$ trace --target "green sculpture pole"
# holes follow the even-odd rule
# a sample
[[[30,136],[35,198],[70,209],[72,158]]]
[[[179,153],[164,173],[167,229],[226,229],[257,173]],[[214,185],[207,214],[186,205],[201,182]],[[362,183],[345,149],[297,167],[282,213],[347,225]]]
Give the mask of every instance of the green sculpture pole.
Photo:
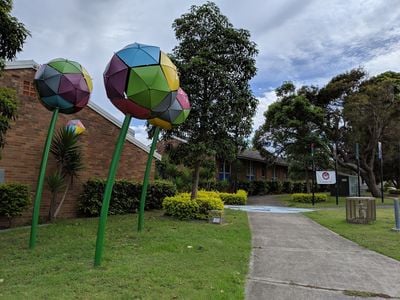
[[[37,230],[40,212],[40,206],[42,195],[43,187],[48,159],[51,144],[54,133],[56,123],[58,116],[59,110],[57,107],[53,112],[52,118],[50,124],[45,145],[42,156],[40,170],[37,183],[35,199],[34,200],[34,206],[32,218],[32,223],[30,237],[29,248],[32,249],[36,246],[36,240]]]
[[[147,193],[147,189],[150,175],[151,167],[152,160],[157,142],[160,131],[160,127],[156,126],[151,147],[148,158],[145,171],[142,188],[140,202],[138,221],[138,232],[142,232],[144,225],[144,216],[145,202]]]
[[[95,257],[94,266],[101,266],[102,255],[104,246],[104,240],[105,230],[106,224],[110,201],[112,191],[115,180],[115,176],[122,150],[123,146],[127,133],[131,119],[131,115],[127,114],[125,117],[117,142],[113,155],[110,167],[107,181],[105,189],[101,211],[97,236],[96,245]]]

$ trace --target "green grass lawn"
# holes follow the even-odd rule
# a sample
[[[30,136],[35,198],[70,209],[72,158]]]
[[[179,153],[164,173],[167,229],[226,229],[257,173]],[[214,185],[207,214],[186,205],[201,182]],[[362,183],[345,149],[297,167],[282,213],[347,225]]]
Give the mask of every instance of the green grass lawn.
[[[60,221],[55,224],[39,228],[37,247],[32,251],[27,249],[29,234],[29,229],[22,228],[0,233],[0,299],[161,299],[244,299],[245,278],[248,271],[248,261],[251,249],[251,237],[246,213],[228,210],[225,213],[225,224],[218,225],[195,221],[189,222],[179,221],[163,216],[161,212],[146,212],[145,228],[143,233],[137,234],[136,229],[137,215],[113,216],[108,218],[106,241],[102,267],[93,268],[93,260],[98,219],[80,219]]]
[[[305,215],[322,225],[344,237],[353,241],[362,246],[398,260],[400,260],[400,233],[391,230],[394,226],[394,214],[393,209],[387,208],[377,209],[377,220],[371,224],[367,225],[359,224],[350,224],[346,222],[346,216],[345,209],[318,210],[313,212],[305,213]]]
[[[325,202],[315,203],[314,207],[311,203],[306,203],[292,202],[291,200],[291,196],[290,194],[286,194],[284,195],[278,195],[275,197],[281,201],[281,202],[287,206],[291,207],[306,208],[332,208],[345,207],[345,198],[347,197],[339,197],[338,200],[338,205],[336,205],[336,198],[337,197],[328,195],[328,200]],[[393,198],[385,198],[384,200],[384,204],[381,203],[381,199],[380,198],[376,198],[376,205],[379,206],[388,206],[392,207],[393,205]]]

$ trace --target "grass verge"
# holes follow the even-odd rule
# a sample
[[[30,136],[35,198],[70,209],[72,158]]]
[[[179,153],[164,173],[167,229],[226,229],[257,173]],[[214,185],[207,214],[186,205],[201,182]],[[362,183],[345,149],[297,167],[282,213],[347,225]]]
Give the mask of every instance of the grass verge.
[[[208,224],[204,222],[182,222],[163,216],[161,212],[146,212],[145,231],[139,235],[136,231],[137,215],[109,216],[103,264],[100,268],[93,268],[93,260],[98,219],[80,219],[61,221],[53,225],[39,228],[38,245],[33,251],[27,249],[29,234],[29,229],[17,229],[6,232],[0,232],[0,298],[9,299],[128,299],[243,299],[245,282],[251,248],[250,234],[246,213],[237,211],[226,210],[224,225]]]
[[[355,242],[364,247],[375,251],[398,260],[400,261],[400,233],[391,230],[394,226],[394,214],[393,209],[386,209],[382,208],[377,210],[377,220],[371,224],[366,225],[362,224],[351,224],[346,222],[346,214],[344,209],[330,210],[322,210],[305,213],[306,216],[344,237]]]

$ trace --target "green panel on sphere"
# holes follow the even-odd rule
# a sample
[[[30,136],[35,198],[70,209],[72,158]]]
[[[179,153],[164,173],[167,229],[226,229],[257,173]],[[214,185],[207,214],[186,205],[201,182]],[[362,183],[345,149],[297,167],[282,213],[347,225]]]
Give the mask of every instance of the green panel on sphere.
[[[153,90],[150,90],[150,98],[151,96],[150,102],[150,106],[152,110],[154,108],[162,102],[164,98],[168,95],[169,91],[155,90],[151,89]]]
[[[132,96],[135,100],[135,95],[149,89],[149,87],[143,79],[143,78],[138,75],[133,69],[131,69],[127,87],[127,96],[130,97]]]
[[[175,125],[176,125],[180,124],[184,122],[188,116],[190,112],[190,110],[183,110],[179,115],[172,123]]]
[[[64,68],[63,73],[82,73],[80,67],[78,67],[73,64],[69,61],[67,63],[66,61]]]
[[[165,77],[159,65],[155,66],[150,66],[133,68],[134,72],[147,84],[150,89],[157,89],[162,90],[169,91],[169,87]]]
[[[72,64],[68,61],[53,61],[49,63],[49,65],[60,72],[64,74],[67,73],[81,73],[81,70]]]
[[[130,99],[134,101],[137,104],[145,108],[150,109],[151,109],[150,95],[150,91],[148,90],[144,90],[146,91],[143,91],[134,95],[130,96]]]
[[[68,61],[71,65],[75,66],[79,71],[83,73],[83,72],[82,68],[80,64],[74,61]]]

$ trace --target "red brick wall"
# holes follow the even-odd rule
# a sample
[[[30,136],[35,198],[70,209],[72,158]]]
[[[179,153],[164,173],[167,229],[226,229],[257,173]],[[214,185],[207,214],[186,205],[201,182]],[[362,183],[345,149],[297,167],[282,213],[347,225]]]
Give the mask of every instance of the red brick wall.
[[[45,140],[52,113],[45,109],[40,103],[32,84],[35,70],[31,69],[17,69],[15,70],[5,70],[0,76],[0,87],[11,87],[17,89],[18,99],[18,118],[11,126],[6,135],[6,145],[1,154],[0,168],[5,170],[5,182],[16,182],[30,184],[33,196],[36,188],[36,182],[38,174]],[[57,123],[57,129],[63,126],[71,119],[80,119],[87,129],[80,138],[82,144],[85,169],[79,173],[79,177],[74,183],[65,201],[59,217],[75,217],[77,213],[77,199],[82,190],[82,184],[92,177],[106,178],[116,140],[120,130],[119,128],[87,106],[81,111],[73,115],[66,115],[60,114]],[[117,173],[117,178],[124,178],[138,181],[142,180],[148,153],[126,140]],[[42,218],[47,216],[50,202],[50,194],[45,183],[40,213]],[[16,219],[14,224],[29,222],[32,211],[31,207],[24,212],[23,217]],[[47,176],[55,167],[55,163],[50,154],[49,163],[47,169]],[[5,219],[0,219],[0,226],[6,224]],[[154,177],[154,159],[151,177]]]

